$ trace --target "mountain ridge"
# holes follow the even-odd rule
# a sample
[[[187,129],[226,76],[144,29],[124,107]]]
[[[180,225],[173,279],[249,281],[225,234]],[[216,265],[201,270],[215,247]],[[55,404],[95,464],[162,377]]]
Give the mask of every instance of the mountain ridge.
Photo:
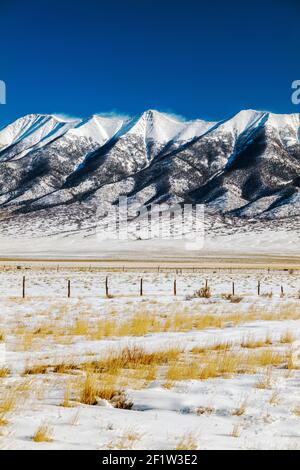
[[[0,233],[15,232],[17,237],[23,231],[33,232],[30,224],[41,217],[49,218],[49,232],[62,233],[68,232],[68,220],[73,213],[75,231],[86,225],[93,225],[91,213],[102,205],[106,207],[116,204],[120,195],[128,195],[131,204],[148,205],[156,202],[205,204],[208,214],[228,219],[263,219],[271,221],[298,215],[300,205],[300,114],[275,114],[264,111],[242,110],[231,118],[217,122],[209,122],[201,120],[185,121],[170,115],[153,110],[148,110],[133,118],[111,117],[94,115],[86,119],[64,119],[55,115],[29,114],[0,129]],[[78,217],[74,215],[79,206]]]

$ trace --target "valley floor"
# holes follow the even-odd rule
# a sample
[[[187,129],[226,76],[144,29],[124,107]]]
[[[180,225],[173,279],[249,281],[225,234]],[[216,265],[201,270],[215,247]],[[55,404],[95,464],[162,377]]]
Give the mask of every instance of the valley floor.
[[[268,262],[259,266],[224,266],[188,269],[183,266],[146,269],[136,265],[132,271],[128,267],[106,271],[98,265],[41,263],[34,266],[20,262],[5,262],[0,267],[0,449],[272,449],[298,449],[300,445],[300,273],[290,265],[279,271],[276,263],[269,269]],[[25,276],[25,296],[23,300],[23,276]],[[66,297],[70,279],[70,298]],[[139,295],[143,278],[143,296]],[[105,292],[106,277],[108,289],[107,298]],[[176,276],[176,292],[174,296],[174,280]]]

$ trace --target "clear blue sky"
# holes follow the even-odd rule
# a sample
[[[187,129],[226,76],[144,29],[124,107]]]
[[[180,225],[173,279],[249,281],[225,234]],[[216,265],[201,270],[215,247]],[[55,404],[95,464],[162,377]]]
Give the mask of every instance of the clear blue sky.
[[[7,82],[7,106],[0,105],[0,126],[26,113],[61,113],[83,117],[96,113],[113,111],[131,115],[153,108],[182,115],[189,119],[198,117],[213,120],[223,119],[245,108],[265,109],[276,112],[300,112],[300,108],[291,103],[291,82],[300,78],[300,4],[299,0],[251,0],[247,1],[223,0],[149,0],[99,1],[93,0],[0,0],[0,79]]]

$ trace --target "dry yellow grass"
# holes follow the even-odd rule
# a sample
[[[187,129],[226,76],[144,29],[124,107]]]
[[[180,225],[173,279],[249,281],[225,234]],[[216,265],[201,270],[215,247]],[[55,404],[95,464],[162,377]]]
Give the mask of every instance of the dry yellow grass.
[[[220,296],[225,300],[227,300],[231,302],[232,303],[238,303],[242,301],[243,299],[243,297],[234,295],[232,293],[228,294],[225,294],[225,293]]]
[[[279,366],[285,364],[287,361],[288,357],[287,353],[281,351],[277,352],[270,348],[266,348],[261,351],[254,351],[252,354],[250,353],[244,357],[247,359],[245,361],[249,367],[262,367],[262,368],[270,366]]]
[[[3,394],[0,398],[0,413],[8,413],[12,411],[16,408],[17,401],[16,394],[14,390],[10,391],[8,391]]]
[[[117,331],[117,324],[115,320],[99,320],[96,324],[95,330],[92,335],[93,340],[100,340],[106,337],[110,337],[114,336],[116,331]]]
[[[68,380],[66,387],[65,386],[64,396],[63,400],[61,404],[62,407],[69,408],[73,406],[71,402],[71,384]]]
[[[247,407],[247,402],[245,399],[238,407],[233,410],[232,415],[233,416],[237,416],[239,417],[245,414]]]
[[[32,332],[28,331],[26,332],[18,338],[19,340],[18,344],[17,345],[17,349],[24,352],[29,351],[33,349],[34,341],[34,335]]]
[[[189,353],[176,348],[152,352],[147,352],[143,348],[135,346],[116,350],[110,350],[100,359],[80,363],[63,361],[59,363],[50,365],[39,364],[26,368],[24,375],[55,373],[64,374],[79,374],[80,394],[78,401],[87,404],[96,404],[98,399],[104,399],[112,402],[117,397],[113,406],[123,408],[129,407],[128,401],[124,396],[123,390],[130,386],[137,389],[142,388],[150,381],[159,378],[165,379],[163,386],[167,388],[172,388],[177,381],[190,380],[206,380],[220,377],[227,378],[237,374],[254,374],[268,368],[276,367],[293,368],[291,351],[280,350],[276,351],[275,347],[261,347],[270,343],[269,337],[259,343],[258,349],[254,349],[252,338],[247,338],[248,351],[240,350],[238,346],[229,342],[215,343],[206,347],[196,347]],[[257,383],[257,388],[270,388],[269,382],[264,378]],[[61,406],[70,406],[67,389]],[[85,376],[84,384],[80,378],[83,372]]]
[[[251,335],[249,335],[249,336],[242,340],[241,345],[242,348],[251,349],[255,349],[265,347],[272,345],[272,340],[268,334],[265,339],[259,339],[261,340],[256,339]]]
[[[89,373],[87,373],[84,383],[82,387],[79,399],[80,402],[87,405],[96,405],[98,401],[98,396],[99,383],[98,379],[95,374]]]
[[[6,338],[5,333],[4,332],[0,330],[0,342],[4,342]]]
[[[177,381],[197,379],[202,380],[219,377],[226,377],[234,374],[255,373],[259,370],[269,367],[288,366],[290,361],[290,352],[276,351],[270,347],[259,350],[251,350],[246,353],[234,349],[230,343],[220,343],[206,348],[193,347],[192,354],[184,353],[178,348],[174,348],[153,352],[148,352],[139,347],[127,347],[118,351],[110,351],[101,359],[77,364],[64,362],[53,365],[34,365],[26,368],[25,374],[44,374],[51,372],[66,374],[72,372],[84,372],[86,376],[86,395],[89,395],[89,388],[93,389],[93,383],[97,380],[96,393],[91,391],[92,399],[83,397],[79,400],[87,404],[91,402],[95,403],[95,395],[99,398],[111,399],[110,393],[115,393],[115,385],[104,383],[108,378],[122,378],[124,385],[128,379],[134,379],[142,381],[154,380],[165,369],[157,369],[161,367],[167,367],[163,374],[166,380],[165,387],[170,387]],[[101,375],[102,387],[100,387],[99,380]]]
[[[173,331],[177,332],[188,331],[192,330],[195,324],[194,322],[195,320],[193,316],[194,315],[183,315],[180,313],[174,313],[176,314],[164,320],[164,332],[169,331]]]
[[[35,364],[27,365],[23,373],[23,375],[43,375],[47,374],[51,372],[59,374],[66,374],[80,369],[80,364],[73,363],[69,362],[69,363],[63,361],[63,362],[58,363],[54,364]]]
[[[79,424],[80,410],[78,409],[71,418],[69,422],[70,425],[73,426],[77,426]]]
[[[238,357],[236,354],[226,351],[224,352],[218,353],[210,357],[208,356],[206,361],[202,367],[201,366],[200,379],[202,380],[234,374],[238,369]]]
[[[230,437],[238,438],[240,435],[240,426],[237,424],[236,423],[233,427],[233,428],[230,435],[232,436]]]
[[[169,366],[165,375],[165,379],[166,379],[168,384],[176,381],[183,380],[187,380],[200,379],[200,367],[198,362],[194,361],[188,364],[180,362],[181,363],[173,363]]]
[[[197,349],[193,349],[194,355],[190,356],[189,355],[181,356],[179,361],[172,361],[169,365],[166,372],[165,377],[167,384],[184,380],[203,380],[221,377],[227,377],[234,374],[255,373],[260,370],[270,366],[275,367],[282,365],[286,365],[289,357],[289,353],[281,352],[277,352],[270,348],[267,348],[260,351],[252,350],[246,353],[233,350],[217,350],[209,349],[201,352]]]
[[[25,368],[23,375],[34,375],[47,374],[50,366],[49,365],[39,364],[35,364],[33,365]]]
[[[46,423],[42,423],[38,428],[32,437],[32,440],[37,443],[48,442],[52,442],[53,440],[53,429]]]
[[[15,395],[16,396],[20,394],[24,395],[28,395],[32,393],[32,391],[35,391],[36,389],[32,390],[33,385],[37,385],[35,384],[34,384],[33,380],[29,379],[20,379],[22,380],[16,382],[14,385],[12,391],[11,389],[11,393],[14,393]]]
[[[17,350],[29,351],[40,347],[36,339],[51,337],[54,342],[60,344],[67,344],[79,335],[88,340],[100,340],[107,337],[140,336],[150,333],[201,330],[212,328],[223,328],[229,325],[235,326],[257,320],[264,321],[293,319],[300,319],[300,310],[298,305],[292,302],[288,304],[277,306],[272,309],[267,310],[255,304],[251,305],[246,312],[240,312],[237,305],[232,305],[231,310],[225,306],[225,312],[220,313],[214,311],[212,306],[186,306],[179,303],[162,305],[162,309],[151,304],[134,306],[134,313],[119,323],[112,317],[99,320],[95,311],[88,306],[80,306],[81,313],[73,323],[69,324],[65,323],[64,317],[61,313],[53,315],[50,308],[44,312],[39,312],[39,316],[45,316],[45,320],[32,330],[25,326],[25,322],[20,321],[8,332],[15,338]],[[263,343],[252,338],[244,340],[244,347],[262,347]],[[282,336],[282,344],[292,343],[293,337],[290,333]],[[166,314],[158,313],[162,310],[170,313]],[[69,315],[69,306],[65,315]],[[59,320],[54,322],[58,314]],[[64,311],[67,307],[60,306]]]
[[[198,377],[200,380],[204,380],[213,378],[222,377],[233,374],[238,371],[238,365],[239,363],[237,355],[232,353],[228,353],[228,351],[223,352],[215,354],[207,355],[201,361],[197,361],[200,366]],[[192,363],[189,370],[192,371]],[[191,379],[193,376],[191,373]],[[175,380],[175,378],[172,379]]]
[[[12,412],[16,407],[17,403],[17,399],[15,391],[11,390],[13,391],[5,391],[0,397],[0,426],[4,426],[8,424],[8,420],[7,418],[8,414]]]
[[[125,435],[128,441],[130,442],[134,442],[140,439],[141,438],[140,434],[133,429],[129,428],[125,433]]]
[[[280,345],[291,344],[293,335],[287,332],[276,342],[267,337],[260,340],[250,336],[244,338],[239,344],[225,341],[206,346],[199,346],[192,349],[191,353],[185,353],[179,348],[170,348],[162,351],[150,352],[138,347],[130,347],[119,350],[110,351],[98,360],[94,360],[86,355],[87,359],[72,363],[65,360],[55,364],[36,364],[26,368],[25,374],[29,375],[54,373],[65,374],[75,373],[80,385],[80,402],[88,404],[96,404],[98,399],[106,399],[121,408],[128,406],[128,401],[123,392],[127,380],[132,384],[134,380],[141,383],[157,379],[167,379],[165,386],[171,387],[179,380],[202,380],[220,377],[229,377],[234,374],[255,373],[269,367],[286,367],[293,370],[292,356]],[[117,336],[141,336],[147,333],[199,330],[210,328],[222,328],[228,325],[235,326],[247,321],[280,319],[280,315],[285,316],[300,315],[294,310],[280,308],[275,311],[264,312],[253,307],[244,313],[240,313],[236,305],[232,305],[233,313],[222,313],[215,307],[208,306],[209,313],[202,314],[202,307],[179,308],[174,304],[172,314],[159,314],[155,310],[145,313],[141,305],[139,312],[118,324],[114,319],[99,319],[78,317],[74,324],[67,325],[68,336],[81,336],[87,339],[100,340],[107,337]],[[63,332],[61,325],[55,326],[51,319],[27,334],[21,329],[21,337],[27,337],[34,343],[41,336],[45,339],[48,335],[58,340]],[[67,385],[61,406],[70,406],[70,392]],[[236,416],[243,416],[242,405],[232,412]],[[107,383],[107,376],[114,377],[115,383]],[[262,388],[269,385],[263,379]],[[52,355],[45,359],[51,363]],[[282,350],[276,351],[278,345]],[[56,380],[66,380],[61,377]],[[240,345],[244,350],[239,350]]]
[[[51,322],[44,322],[44,323],[35,328],[32,333],[35,335],[44,336],[52,335],[56,333],[57,331],[57,326]]]
[[[8,424],[8,419],[7,421],[6,415],[5,413],[1,413],[0,411],[0,427],[5,426]]]
[[[113,375],[119,373],[120,369],[135,369],[141,367],[155,365],[161,365],[166,364],[177,359],[181,353],[181,349],[175,347],[164,350],[153,352],[146,352],[143,348],[136,346],[131,347],[126,347],[119,351],[110,351],[103,359],[83,364],[82,368],[97,372],[105,372]]]
[[[70,363],[64,362],[60,362],[62,363],[58,363],[52,366],[51,369],[53,373],[61,374],[65,374],[78,370],[78,365],[75,364],[77,363],[73,363],[69,362]]]
[[[299,417],[300,417],[300,405],[299,405],[295,407],[294,411],[293,411],[296,416]]]
[[[202,346],[197,346],[193,348],[192,347],[191,353],[196,354],[200,354],[207,353],[210,351],[229,351],[235,348],[237,346],[232,342],[229,341],[225,342],[215,342],[215,343]]]
[[[88,372],[83,383],[80,388],[80,392],[79,399],[80,403],[88,405],[96,405],[100,399],[110,401],[115,408],[132,409],[133,403],[129,401],[126,395],[123,390],[117,389],[113,384],[107,383],[102,382],[98,375]]]
[[[252,349],[265,348],[272,345],[275,341],[268,335],[263,339],[256,339],[253,335],[249,335],[243,339],[239,342],[229,342],[231,341],[223,342],[218,342],[211,344],[201,346],[197,346],[192,349],[191,352],[197,354],[204,353],[210,351],[227,351],[235,349],[239,347],[246,349]],[[285,341],[279,341],[286,344],[290,342],[286,339]]]
[[[294,358],[295,360],[294,356],[293,351],[291,346],[288,350],[287,357],[287,370],[290,371],[297,369],[299,369],[299,364],[295,363]]]
[[[156,380],[157,379],[158,371],[158,366],[155,364],[151,364],[151,365],[137,368],[139,369],[133,369],[133,378],[137,379],[138,380],[142,380],[147,382]]]
[[[131,429],[126,430],[121,437],[114,441],[110,441],[107,445],[108,450],[109,449],[120,450],[128,450],[132,449],[134,445],[140,438],[140,434],[135,431]]]
[[[89,329],[90,331],[89,325],[87,321],[83,319],[77,319],[74,324],[69,333],[69,334],[77,336],[87,336],[89,333]]]
[[[10,371],[9,368],[4,367],[0,367],[0,378],[5,378],[9,376],[10,375]]]
[[[206,415],[210,415],[215,412],[215,409],[213,407],[209,406],[205,407],[198,407],[196,411],[196,414],[200,416],[206,414]]]
[[[280,397],[278,392],[276,391],[274,391],[271,396],[269,400],[268,399],[268,403],[272,406],[275,406],[279,404],[280,402]]]
[[[152,333],[162,331],[163,327],[162,323],[156,315],[150,315],[146,313],[136,314],[130,319],[122,323],[116,332],[116,336],[143,336],[148,333]]]
[[[26,367],[23,376],[32,375],[46,375],[50,373],[67,374],[72,373],[78,375],[77,383],[80,385],[79,401],[86,404],[96,404],[98,399],[105,399],[114,402],[114,407],[125,408],[130,407],[130,402],[125,398],[122,391],[123,387],[128,385],[130,381],[137,381],[142,383],[134,385],[139,388],[150,381],[156,379],[158,372],[158,368],[176,362],[182,353],[181,349],[175,347],[153,352],[148,352],[140,347],[134,346],[125,348],[118,350],[110,350],[101,359],[88,362],[69,363],[66,361],[54,364],[33,364]],[[67,386],[64,399],[62,401],[62,406],[69,406],[69,401],[70,391]],[[84,373],[85,378],[82,382],[82,373]],[[115,385],[118,380],[119,386]]]
[[[192,432],[190,432],[180,438],[179,439],[176,445],[175,450],[180,450],[178,451],[185,450],[198,450],[198,444],[197,439]]]
[[[193,296],[191,297],[200,298],[210,298],[212,294],[211,291],[210,287],[206,284],[205,286],[194,292]]]
[[[255,385],[256,388],[263,390],[272,388],[272,372],[271,368],[268,368],[264,376],[258,380],[258,381]]]
[[[284,332],[286,333],[283,333],[280,339],[280,343],[285,344],[292,344],[295,340],[295,336],[292,332],[288,331]]]

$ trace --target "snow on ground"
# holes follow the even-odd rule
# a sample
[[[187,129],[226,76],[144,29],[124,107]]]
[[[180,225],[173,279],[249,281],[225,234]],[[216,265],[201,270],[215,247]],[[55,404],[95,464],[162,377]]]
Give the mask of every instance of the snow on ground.
[[[49,267],[26,269],[12,265],[0,269],[0,400],[0,448],[5,449],[105,449],[109,448],[160,449],[294,449],[300,446],[300,366],[298,357],[300,340],[300,274],[296,271],[240,270],[217,270],[177,272],[177,296],[173,295],[174,272],[107,272],[87,267]],[[93,371],[92,377],[105,387],[114,387],[126,394],[126,403],[133,404],[116,409],[114,400],[99,398],[94,405],[82,404],[82,392],[89,370],[79,367],[84,363],[104,360],[109,354],[139,346],[147,353],[180,349],[180,354],[164,363],[149,363],[141,367],[127,366],[115,371]],[[213,358],[220,362],[235,353],[243,364],[243,357],[265,353],[264,364],[243,370],[224,371],[213,377],[199,378],[193,370]],[[32,438],[41,424],[52,439],[48,442],[35,442]],[[207,278],[212,297],[206,298],[193,297],[194,292],[205,284]],[[78,366],[55,374],[53,365],[73,363]],[[21,299],[23,274],[26,276],[26,299]],[[109,298],[105,298],[105,279],[108,275]],[[67,281],[71,279],[71,298],[67,298]],[[221,321],[210,324],[204,322],[207,316]],[[144,296],[139,295],[141,276],[143,280]],[[261,284],[261,296],[256,295],[258,279]],[[232,290],[232,281],[235,288],[235,297],[226,297]],[[33,370],[38,365],[48,365],[46,370]],[[224,344],[230,345],[230,350],[221,351]]]
[[[299,230],[289,230],[285,227],[267,230],[263,227],[255,231],[251,225],[247,226],[245,221],[243,228],[232,227],[232,232],[221,229],[215,234],[206,234],[202,245],[201,236],[199,242],[192,245],[185,240],[167,240],[160,239],[138,240],[104,240],[94,234],[74,233],[71,237],[67,234],[73,230],[66,219],[65,224],[66,236],[32,237],[24,238],[4,237],[0,236],[0,258],[5,259],[9,257],[16,259],[72,259],[85,260],[89,259],[116,260],[143,260],[147,258],[154,260],[191,261],[195,263],[201,263],[204,257],[213,257],[217,258],[224,257],[230,258],[235,257],[282,257],[291,256],[298,257],[300,245]],[[39,220],[36,226],[31,223],[33,232],[41,226]]]

